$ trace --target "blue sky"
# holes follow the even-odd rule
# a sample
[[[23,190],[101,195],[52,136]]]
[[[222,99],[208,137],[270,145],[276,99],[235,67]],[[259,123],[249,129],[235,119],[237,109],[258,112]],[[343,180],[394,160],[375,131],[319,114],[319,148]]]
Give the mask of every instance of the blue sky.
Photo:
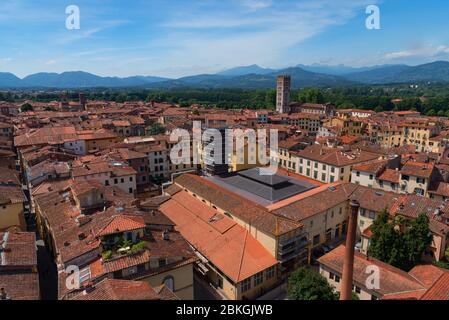
[[[279,68],[299,64],[344,64],[354,66],[400,63],[416,64],[437,60],[449,60],[449,1],[443,0],[198,0],[39,0],[0,0],[0,72],[11,72],[21,77],[38,72],[58,72],[80,70],[106,76],[155,75],[173,77],[204,73],[211,73],[235,66],[257,64],[266,67]],[[381,30],[369,30],[365,28],[365,8],[370,4],[379,5],[381,16]],[[81,30],[67,30],[65,26],[66,15],[65,8],[70,5],[77,5],[81,12]]]

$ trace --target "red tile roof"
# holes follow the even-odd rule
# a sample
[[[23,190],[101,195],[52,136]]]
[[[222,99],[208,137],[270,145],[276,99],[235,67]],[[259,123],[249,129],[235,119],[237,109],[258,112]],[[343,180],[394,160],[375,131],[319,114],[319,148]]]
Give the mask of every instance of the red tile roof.
[[[184,191],[180,191],[173,196],[171,200],[164,202],[159,209],[174,222],[185,239],[222,272],[236,283],[237,283],[257,273],[277,264],[277,260],[245,229],[226,216],[219,213]]]
[[[97,236],[104,236],[117,233],[121,233],[127,231],[131,231],[140,229],[144,229],[146,225],[142,216],[135,216],[124,214],[123,215],[119,215],[111,217],[104,227],[103,227],[97,232]]]
[[[72,293],[68,295],[68,299],[73,300],[154,300],[177,299],[177,297],[172,292],[168,290],[168,295],[165,287],[152,288],[148,282],[144,281],[138,281],[114,279],[109,279],[107,278],[92,286],[76,293]]]
[[[395,183],[399,183],[400,179],[400,172],[397,170],[390,169],[386,169],[378,178],[378,180],[386,181]]]

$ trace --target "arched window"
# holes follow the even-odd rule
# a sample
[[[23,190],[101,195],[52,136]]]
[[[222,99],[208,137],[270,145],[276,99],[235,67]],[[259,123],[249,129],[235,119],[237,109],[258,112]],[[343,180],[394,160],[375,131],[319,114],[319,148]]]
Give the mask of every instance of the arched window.
[[[174,291],[174,278],[171,276],[166,276],[168,277],[164,278],[163,283],[166,287],[172,291]]]

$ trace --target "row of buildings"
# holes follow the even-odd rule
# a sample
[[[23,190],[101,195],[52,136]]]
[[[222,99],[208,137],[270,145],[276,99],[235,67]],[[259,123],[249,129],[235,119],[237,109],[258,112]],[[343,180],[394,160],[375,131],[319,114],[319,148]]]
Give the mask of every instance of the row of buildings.
[[[86,101],[82,94],[79,102],[61,101],[45,105],[29,101],[34,111],[20,112],[20,104],[2,103],[0,150],[0,232],[0,246],[10,246],[24,237],[35,244],[34,225],[38,239],[43,240],[56,265],[59,299],[196,299],[195,287],[208,287],[216,299],[253,299],[263,297],[284,283],[290,274],[300,266],[319,262],[322,273],[338,291],[343,255],[341,245],[348,227],[349,204],[353,199],[359,202],[356,264],[370,261],[380,267],[392,286],[385,291],[368,289],[359,273],[355,271],[354,290],[363,299],[379,299],[440,298],[435,289],[448,291],[447,271],[425,263],[447,259],[446,253],[449,240],[448,176],[446,139],[447,119],[423,117],[412,112],[383,113],[361,110],[337,110],[330,104],[304,104],[289,101],[287,77],[278,86],[278,112],[267,110],[215,110],[196,105],[186,108],[164,103],[142,102],[120,104]],[[372,221],[385,209],[392,218],[398,216],[411,220],[424,212],[429,218],[433,241],[423,257],[423,266],[406,273],[367,257]],[[222,145],[206,140],[196,146],[192,139],[182,142],[191,152],[180,165],[171,160],[172,149],[180,142],[170,140],[170,133],[179,127],[192,134],[193,121],[201,122],[201,129],[276,129],[280,139],[277,152],[270,154],[279,165],[276,175],[261,175],[260,164],[250,154],[258,156],[259,148],[252,154],[250,144],[245,143],[243,158],[238,158],[235,149],[228,155]],[[0,261],[0,284],[4,297],[18,299],[22,284],[4,276],[9,259]],[[26,255],[33,261],[22,264],[11,261],[18,269],[17,273],[7,266],[8,273],[20,274],[23,267],[37,280],[36,252],[35,245]],[[32,300],[40,297],[38,280],[27,289]],[[225,163],[215,163],[211,150],[219,153]],[[193,162],[194,151],[201,155],[200,163]]]

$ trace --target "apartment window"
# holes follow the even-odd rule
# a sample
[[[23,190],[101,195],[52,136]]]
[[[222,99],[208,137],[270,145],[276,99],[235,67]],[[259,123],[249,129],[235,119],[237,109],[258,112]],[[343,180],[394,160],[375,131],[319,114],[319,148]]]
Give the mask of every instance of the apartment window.
[[[374,220],[376,217],[376,213],[374,211],[370,211],[369,214],[369,218]]]
[[[316,161],[314,164],[315,169],[316,168],[318,168],[318,163]]]
[[[335,177],[334,176],[330,176],[330,181],[332,184],[335,180]]]
[[[380,181],[379,182],[380,189],[381,188],[385,187],[384,186],[384,184],[382,180]]]
[[[415,188],[414,192],[418,195],[424,196],[424,192],[425,193],[423,189],[421,188]]]
[[[133,177],[130,177],[129,180],[131,183],[133,181]]]
[[[361,208],[360,211],[360,215],[364,217],[366,216],[366,210],[363,208]]]
[[[329,274],[329,279],[334,280],[335,276],[331,271]]]
[[[402,175],[402,180],[409,181],[409,176],[407,175]]]
[[[371,180],[373,180],[373,178],[374,178],[372,174],[369,176],[370,181]]]
[[[309,161],[307,161],[307,165],[310,166],[311,164],[311,162]],[[448,156],[449,158],[449,155]]]
[[[358,170],[356,173],[357,178],[358,177],[360,177],[360,172]]]
[[[263,282],[263,272],[264,271],[260,272],[256,274],[255,273],[254,280],[254,285],[255,287],[259,285]]]
[[[339,283],[340,281],[340,276],[336,275],[335,276],[335,282]]]
[[[109,186],[109,180],[105,180],[105,186]]]
[[[313,238],[313,244],[314,246],[320,243],[320,235],[318,234],[319,235],[315,235]]]
[[[303,172],[303,168],[301,167],[299,167],[299,173],[302,174]]]
[[[322,181],[326,181],[326,174],[324,173],[322,173],[321,181],[322,179]]]
[[[418,183],[424,184],[425,183],[425,179],[423,178],[421,178],[417,177],[416,180],[417,184]]]
[[[327,167],[324,163],[322,166],[323,171],[324,169],[325,171]]]
[[[309,176],[310,176],[310,170],[311,169],[307,168],[306,175]]]
[[[316,171],[314,171],[314,179],[317,180],[318,178],[318,172]]]
[[[269,268],[266,271],[266,279],[272,279],[270,278],[274,277],[275,273],[275,266],[273,266]]]
[[[121,178],[121,183],[124,183],[124,178]]]
[[[344,168],[341,168],[340,172],[343,174],[344,172]]]
[[[129,193],[132,194],[133,192],[133,188],[129,188]]]
[[[335,167],[331,167],[331,172],[334,173],[335,171]]]
[[[159,262],[159,267],[164,267],[166,264],[166,259],[164,258],[160,258],[158,262]]]
[[[245,292],[251,289],[251,278],[246,278],[248,279],[243,280],[241,284],[241,291],[244,292]]]
[[[118,183],[118,179],[116,177],[114,180],[114,184],[117,184]]]

